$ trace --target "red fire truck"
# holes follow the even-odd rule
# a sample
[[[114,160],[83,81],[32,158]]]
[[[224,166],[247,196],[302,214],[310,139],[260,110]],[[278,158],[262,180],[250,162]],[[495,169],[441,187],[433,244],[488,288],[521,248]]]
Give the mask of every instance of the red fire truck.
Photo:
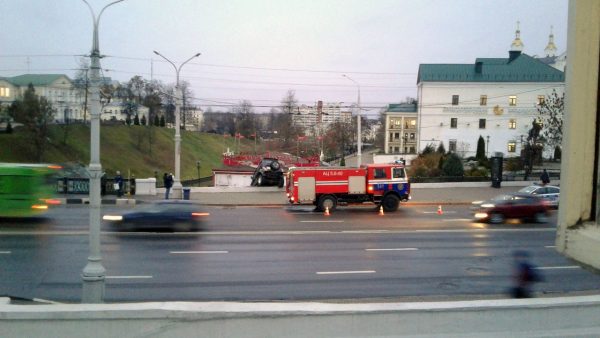
[[[368,202],[382,206],[384,211],[397,211],[400,201],[406,201],[410,199],[410,184],[403,164],[370,164],[359,168],[335,167],[316,167],[312,168],[302,167],[290,168],[287,174],[286,194],[291,204],[314,204],[320,212],[326,209],[330,211],[335,209],[338,204],[360,204]]]

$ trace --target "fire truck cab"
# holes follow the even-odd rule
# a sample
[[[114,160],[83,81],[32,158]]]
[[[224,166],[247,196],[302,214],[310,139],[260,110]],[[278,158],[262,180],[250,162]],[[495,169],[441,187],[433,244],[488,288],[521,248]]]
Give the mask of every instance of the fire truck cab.
[[[403,164],[370,164],[358,168],[336,167],[290,168],[287,175],[286,191],[288,199],[291,204],[312,204],[322,211],[326,209],[333,211],[338,205],[372,203],[380,206],[386,211],[397,211],[400,201],[406,201],[410,199],[410,184]]]

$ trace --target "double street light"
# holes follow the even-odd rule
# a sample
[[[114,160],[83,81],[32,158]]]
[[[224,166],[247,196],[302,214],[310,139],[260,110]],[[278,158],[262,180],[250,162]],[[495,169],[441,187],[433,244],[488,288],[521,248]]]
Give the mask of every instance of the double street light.
[[[88,7],[92,16],[93,22],[93,44],[90,57],[91,82],[90,91],[91,104],[90,119],[91,128],[90,143],[90,163],[88,169],[90,178],[89,187],[90,206],[89,209],[90,229],[89,236],[89,252],[88,261],[82,272],[83,288],[82,303],[98,303],[103,302],[105,286],[105,275],[106,271],[102,264],[102,259],[100,249],[100,218],[101,196],[101,185],[102,167],[100,161],[100,116],[101,112],[100,97],[100,58],[98,32],[99,20],[105,9],[124,0],[118,0],[110,3],[102,8],[97,18],[94,11],[86,0],[82,0]]]
[[[358,110],[357,119],[357,167],[360,167],[362,164],[362,151],[361,128],[361,116],[360,93],[360,86],[358,82],[357,82],[353,79],[345,74],[341,75],[354,83],[357,87],[358,91],[357,106]]]
[[[198,53],[188,59],[178,67],[170,60],[158,52],[156,51],[152,51],[157,55],[161,57],[174,67],[176,74],[175,101],[175,135],[174,139],[175,143],[175,175],[172,188],[173,198],[182,198],[182,185],[180,179],[180,158],[181,154],[180,113],[180,102],[182,95],[179,80],[180,69],[187,63],[193,59],[200,56],[202,53]]]

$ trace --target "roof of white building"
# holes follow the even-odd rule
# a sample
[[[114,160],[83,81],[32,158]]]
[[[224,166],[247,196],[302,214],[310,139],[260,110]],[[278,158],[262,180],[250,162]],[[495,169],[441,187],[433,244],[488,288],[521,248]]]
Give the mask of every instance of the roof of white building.
[[[418,73],[417,84],[423,82],[565,82],[564,73],[527,54],[523,54],[517,51],[512,51],[509,58],[477,58],[474,64],[420,64]]]

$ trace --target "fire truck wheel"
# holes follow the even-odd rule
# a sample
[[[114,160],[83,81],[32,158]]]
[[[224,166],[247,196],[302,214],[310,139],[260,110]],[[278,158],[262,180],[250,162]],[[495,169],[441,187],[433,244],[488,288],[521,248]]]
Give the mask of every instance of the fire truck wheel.
[[[336,208],[337,204],[337,200],[334,196],[330,195],[325,195],[320,197],[318,203],[318,207],[320,211],[324,211],[328,208],[329,211],[333,211]]]
[[[399,199],[396,195],[388,194],[383,199],[381,204],[385,212],[397,211],[399,204]]]

